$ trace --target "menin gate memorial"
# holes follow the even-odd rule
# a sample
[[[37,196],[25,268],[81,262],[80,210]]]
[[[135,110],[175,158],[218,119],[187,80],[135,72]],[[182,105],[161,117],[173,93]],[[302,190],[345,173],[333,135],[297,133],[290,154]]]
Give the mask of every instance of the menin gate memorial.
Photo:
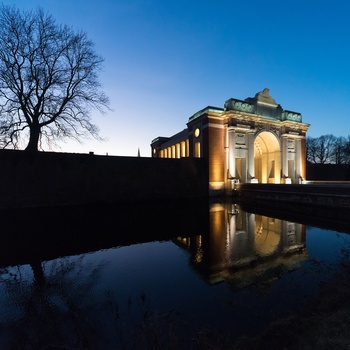
[[[191,116],[187,123],[187,128],[170,137],[157,137],[151,143],[152,157],[168,158],[195,157],[205,158],[207,162],[209,185],[209,191],[222,191],[233,188],[234,183],[274,183],[297,184],[306,178],[306,135],[309,125],[302,122],[302,115],[296,112],[285,110],[270,96],[269,89],[265,88],[254,97],[243,100],[232,98],[226,101],[223,108],[208,106]]]

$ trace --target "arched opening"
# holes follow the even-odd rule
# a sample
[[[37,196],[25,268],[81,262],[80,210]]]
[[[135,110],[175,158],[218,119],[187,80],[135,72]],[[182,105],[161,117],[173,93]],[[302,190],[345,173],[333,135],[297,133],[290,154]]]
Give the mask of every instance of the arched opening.
[[[256,136],[254,143],[254,158],[255,176],[259,183],[280,183],[281,171],[281,151],[279,142],[276,136],[272,132],[263,131]]]

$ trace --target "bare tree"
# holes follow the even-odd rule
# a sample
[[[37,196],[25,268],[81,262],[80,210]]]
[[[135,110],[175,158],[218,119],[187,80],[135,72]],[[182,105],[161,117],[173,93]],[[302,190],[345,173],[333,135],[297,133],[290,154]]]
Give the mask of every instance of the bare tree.
[[[334,152],[334,145],[336,140],[335,136],[331,134],[326,134],[328,135],[323,135],[319,137],[319,141],[318,154],[319,163],[324,164],[328,163],[332,163],[332,156]]]
[[[306,139],[306,151],[307,161],[313,164],[316,164],[317,162],[317,156],[318,140],[317,138],[309,137],[309,135]]]
[[[343,146],[343,150],[345,161],[344,163],[346,164],[350,164],[350,136],[349,134],[347,138],[345,138]]]
[[[33,151],[38,151],[41,147],[43,139],[53,145],[57,140],[68,137],[78,140],[90,135],[98,139],[98,129],[91,121],[90,114],[93,109],[103,112],[108,109],[109,101],[107,96],[100,90],[101,86],[98,77],[103,60],[100,56],[95,53],[93,43],[89,40],[84,32],[76,32],[70,27],[57,24],[51,15],[45,13],[40,8],[35,11],[22,12],[15,8],[3,5],[0,10],[0,144],[3,148],[10,147],[18,148],[21,140],[27,140],[26,150]]]
[[[335,161],[334,157],[337,139],[334,135],[328,134],[327,135],[323,135],[317,138],[313,138],[309,137],[307,139],[307,160],[312,163],[317,164],[323,164],[332,163]]]
[[[348,147],[348,142],[346,138],[341,136],[340,137],[336,137],[333,147],[332,158],[331,156],[332,162],[332,163],[337,164],[347,164],[349,160]]]

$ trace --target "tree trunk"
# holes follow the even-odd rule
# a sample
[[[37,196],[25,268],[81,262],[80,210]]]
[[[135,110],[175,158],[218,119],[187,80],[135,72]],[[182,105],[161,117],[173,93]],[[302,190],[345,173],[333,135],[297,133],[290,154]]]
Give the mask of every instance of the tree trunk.
[[[33,124],[30,128],[30,135],[28,144],[25,150],[27,151],[36,152],[38,151],[38,147],[40,132],[40,127],[38,126],[33,126]]]
[[[45,278],[43,269],[42,264],[40,260],[35,260],[31,262],[30,265],[32,269],[34,277],[34,283],[36,287],[40,287],[44,286],[45,282]]]

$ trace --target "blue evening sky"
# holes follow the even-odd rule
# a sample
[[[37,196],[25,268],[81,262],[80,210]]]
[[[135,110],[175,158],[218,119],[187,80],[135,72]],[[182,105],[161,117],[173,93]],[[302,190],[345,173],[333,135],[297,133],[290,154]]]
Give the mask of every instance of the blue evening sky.
[[[139,147],[142,156],[151,156],[150,143],[156,136],[170,136],[184,129],[190,115],[207,106],[223,107],[226,100],[232,98],[245,99],[268,87],[270,94],[284,109],[300,112],[303,117],[303,122],[311,124],[308,135],[315,137],[327,134],[347,137],[350,133],[350,19],[350,0],[250,0],[231,1],[183,0],[4,0],[3,4],[15,4],[18,8],[27,10],[39,6],[54,16],[58,23],[72,25],[75,29],[85,31],[90,39],[95,42],[97,53],[103,56],[105,60],[101,80],[105,92],[110,98],[112,111],[103,116],[97,112],[93,114],[93,122],[100,127],[101,136],[107,139],[103,143],[88,139],[81,145],[75,142],[62,142],[56,151],[104,154],[127,156],[136,156]]]

